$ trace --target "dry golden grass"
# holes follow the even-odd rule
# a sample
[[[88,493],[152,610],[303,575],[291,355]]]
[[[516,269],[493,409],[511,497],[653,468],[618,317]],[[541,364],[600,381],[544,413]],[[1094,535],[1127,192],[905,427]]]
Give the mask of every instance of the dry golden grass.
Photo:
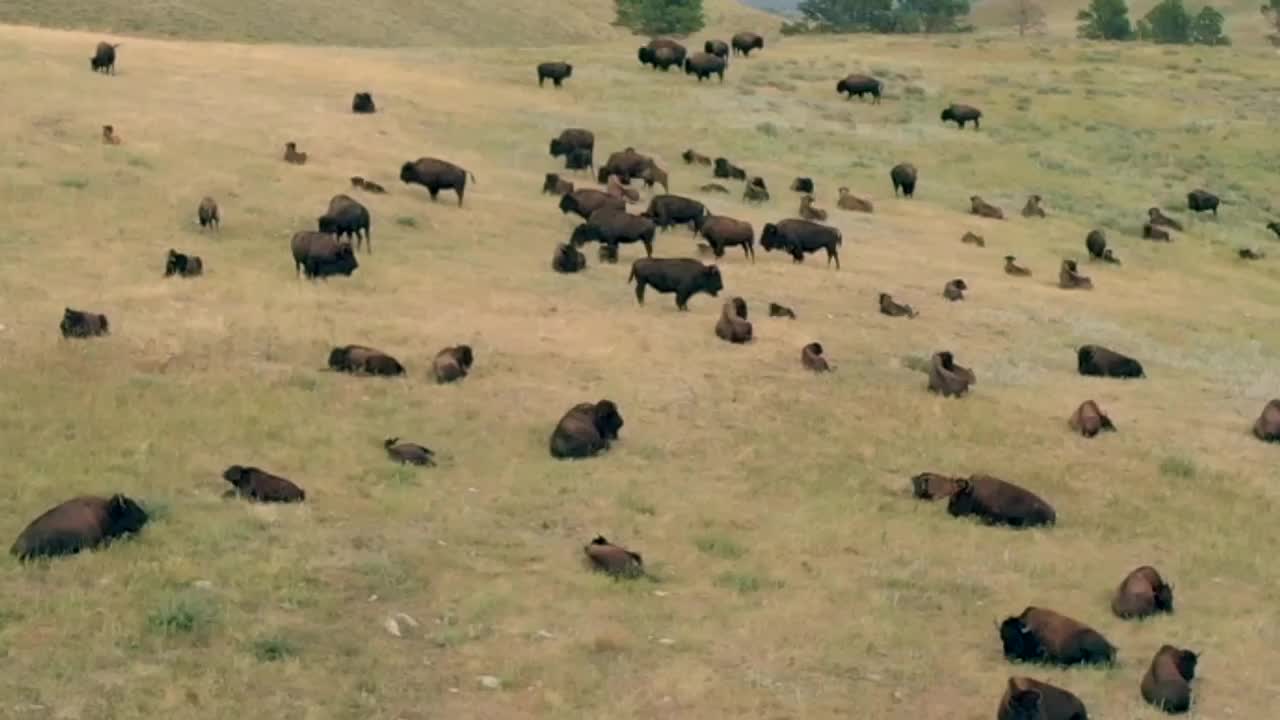
[[[1236,261],[1235,246],[1266,246],[1273,162],[1272,58],[1262,53],[959,38],[782,40],[751,60],[734,60],[723,86],[637,66],[631,41],[556,50],[578,67],[564,90],[537,89],[532,68],[548,51],[299,49],[127,40],[114,79],[90,73],[84,60],[98,35],[0,28],[0,55],[10,102],[1,120],[0,444],[5,450],[0,538],[13,538],[34,515],[75,493],[127,491],[157,516],[137,541],[32,568],[0,562],[0,716],[23,718],[729,718],[991,718],[1008,674],[1029,674],[1072,688],[1101,720],[1155,717],[1136,689],[1152,653],[1165,641],[1204,651],[1195,718],[1266,718],[1277,694],[1277,451],[1247,434],[1255,415],[1280,386],[1277,265]],[[762,253],[754,266],[732,252],[720,263],[728,291],[678,314],[669,295],[636,307],[623,262],[565,278],[549,271],[552,249],[574,226],[539,189],[548,139],[566,125],[595,128],[600,156],[629,144],[662,158],[682,194],[711,179],[678,163],[685,146],[728,156],[768,178],[775,200],[761,209],[710,197],[711,208],[761,224],[795,212],[790,177],[811,174],[828,209],[842,183],[877,202],[874,216],[832,215],[845,234],[842,271]],[[1055,529],[1015,533],[955,520],[907,495],[908,477],[922,470],[993,473],[1030,487],[1058,507]],[[354,173],[387,185],[390,195],[362,197],[373,213],[375,249],[352,278],[314,284],[294,278],[287,238],[313,221]],[[1121,650],[1116,669],[1065,671],[1012,667],[1001,658],[994,623],[1032,603],[1050,606],[1098,626]],[[620,443],[606,456],[577,464],[551,461],[545,441],[567,406],[606,396],[627,419]],[[1153,562],[1176,585],[1178,614],[1143,624],[1112,619],[1108,595],[1131,568]],[[309,491],[304,507],[259,507],[221,499],[223,467],[252,463],[295,479]],[[450,158],[478,175],[463,209],[396,182],[399,164],[424,154]],[[642,552],[658,582],[616,583],[582,569],[580,546],[598,532]],[[404,380],[358,379],[321,370],[330,345],[368,343],[398,356],[411,371]],[[1074,373],[1074,347],[1091,341],[1139,356],[1151,377],[1135,383],[1084,379]],[[1098,289],[1065,293],[1052,285],[1062,257],[1083,258],[1085,232],[1106,226],[1123,267],[1084,265]],[[914,364],[945,347],[979,374],[972,396],[949,401],[930,396]],[[439,348],[465,341],[478,352],[473,376],[453,387],[428,382],[429,360]],[[750,302],[757,341],[730,347],[712,335],[720,302],[735,294]],[[436,448],[443,466],[422,472],[390,466],[380,442],[392,434]],[[1089,442],[1067,432],[1066,417],[1086,397],[1098,400],[1121,431]],[[111,337],[63,342],[56,327],[65,305],[109,314]],[[890,94],[879,107],[836,97],[834,80],[854,69],[880,73]],[[1171,246],[1136,239],[1144,209],[1159,202],[1190,224]],[[1182,195],[1201,184],[1232,200],[1217,221],[1184,217]],[[986,109],[982,132],[943,128],[937,110],[954,99]],[[169,247],[204,256],[208,275],[188,281],[160,277]],[[886,174],[901,159],[921,167],[916,200],[894,200]],[[819,339],[838,371],[818,378],[799,370],[799,347]],[[194,208],[205,193],[222,202],[221,233],[200,233]],[[921,310],[917,320],[890,320],[874,310],[881,290]],[[980,221],[963,214],[973,192],[1005,208],[1010,221]],[[1028,222],[1015,213],[1028,192],[1043,194],[1050,219]],[[353,117],[348,102],[356,89],[371,89],[382,112]],[[384,619],[403,611],[421,624],[401,639],[385,632]],[[660,237],[659,256],[693,253],[685,231]],[[946,304],[940,288],[959,275],[973,288],[965,303]],[[288,139],[312,156],[304,168],[278,160]],[[1003,274],[1006,253],[1035,270],[1030,280]],[[764,318],[769,300],[796,308],[797,321]],[[104,148],[96,136],[110,122],[125,144]],[[986,236],[985,250],[958,243],[966,228]]]

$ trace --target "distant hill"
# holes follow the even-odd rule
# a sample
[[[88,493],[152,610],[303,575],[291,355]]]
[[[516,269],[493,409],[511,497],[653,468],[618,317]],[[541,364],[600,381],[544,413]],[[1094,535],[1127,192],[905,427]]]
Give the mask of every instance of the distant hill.
[[[785,14],[790,14],[794,13],[801,0],[743,0],[747,5],[770,12]]]

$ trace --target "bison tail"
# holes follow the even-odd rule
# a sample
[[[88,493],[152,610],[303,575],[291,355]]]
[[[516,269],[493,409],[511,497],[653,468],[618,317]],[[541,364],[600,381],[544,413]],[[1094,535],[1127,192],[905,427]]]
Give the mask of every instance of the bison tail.
[[[468,170],[467,173],[473,183],[477,183],[478,182],[476,177],[472,172]]]

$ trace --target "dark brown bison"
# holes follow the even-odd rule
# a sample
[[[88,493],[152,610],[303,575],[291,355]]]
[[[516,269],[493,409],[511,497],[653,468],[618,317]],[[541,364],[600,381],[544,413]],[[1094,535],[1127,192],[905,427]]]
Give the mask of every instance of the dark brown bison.
[[[654,163],[652,158],[636,151],[632,147],[628,147],[623,150],[612,153],[607,160],[597,171],[597,179],[602,184],[606,183],[610,175],[616,175],[624,184],[635,178],[643,178],[646,172]]]
[[[940,351],[933,355],[930,362],[928,388],[930,392],[941,394],[945,397],[960,397],[968,393],[970,386],[976,384],[976,374],[970,369],[956,364],[952,353],[948,351]]]
[[[116,50],[121,44],[110,44],[106,42],[99,42],[96,47],[94,55],[90,59],[92,71],[115,75],[115,70]]]
[[[1000,208],[986,202],[979,196],[975,196],[970,197],[971,203],[971,214],[992,219],[1004,219],[1004,213]]]
[[[792,309],[786,306],[773,302],[769,302],[769,316],[783,318],[796,319],[796,315]]]
[[[1077,361],[1078,373],[1083,376],[1111,377],[1120,378],[1141,378],[1145,377],[1144,367],[1138,361],[1099,345],[1090,345],[1080,346],[1077,351]]]
[[[556,173],[546,173],[542,190],[543,194],[553,194],[559,196],[574,192],[574,186],[572,182],[563,179]]]
[[[762,36],[752,32],[741,32],[734,35],[731,39],[734,54],[740,54],[744,56],[749,56],[751,51],[764,48],[764,40]]]
[[[1199,656],[1194,652],[1165,644],[1156,653],[1140,684],[1141,695],[1149,704],[1170,714],[1180,714],[1189,711],[1192,699],[1192,692],[1190,684],[1194,677]]]
[[[715,332],[716,336],[728,342],[738,344],[746,343],[752,341],[753,331],[752,324],[747,320],[748,312],[746,302],[740,297],[734,297],[723,305],[721,315],[715,326]]]
[[[713,169],[713,176],[717,178],[745,180],[748,178],[744,169],[733,164],[725,158],[719,157],[714,160]]]
[[[1144,223],[1142,230],[1142,238],[1156,241],[1171,242],[1171,237],[1167,230],[1149,223]]]
[[[1048,663],[1067,666],[1079,664],[1112,664],[1117,650],[1099,632],[1073,619],[1048,609],[1029,606],[1018,616],[1009,617],[1002,622],[999,629],[1004,655],[1012,661]]]
[[[562,459],[591,457],[609,448],[612,441],[617,439],[624,422],[615,403],[606,399],[593,403],[581,403],[572,408],[560,419],[549,440],[550,453],[553,458]]]
[[[568,79],[572,76],[573,68],[572,64],[561,62],[542,62],[537,67],[537,74],[539,87],[543,87],[545,80],[549,79],[553,81],[554,87],[561,87],[564,80]]]
[[[966,233],[962,236],[961,241],[964,244],[971,244],[980,247],[985,247],[985,239],[982,237],[970,231],[966,231]]]
[[[1114,614],[1121,619],[1140,619],[1159,613],[1173,613],[1173,587],[1165,582],[1157,570],[1150,566],[1142,566],[1128,574],[1117,589],[1111,604]]]
[[[593,241],[612,246],[639,242],[644,245],[647,257],[651,257],[656,227],[655,222],[648,217],[640,215],[633,215],[623,210],[610,207],[603,207],[591,214],[586,222],[578,225],[571,234],[570,243],[575,247],[580,247],[587,242]]]
[[[1086,247],[1091,259],[1098,259],[1109,263],[1120,264],[1120,260],[1107,247],[1107,243],[1105,235],[1103,231],[1099,229],[1094,229],[1087,234],[1086,241]]]
[[[624,578],[636,578],[645,575],[642,556],[623,547],[611,543],[603,536],[597,536],[588,544],[584,546],[583,551],[593,569],[615,577]]]
[[[763,227],[760,242],[767,253],[776,249],[789,253],[796,263],[803,262],[805,254],[826,250],[829,265],[834,261],[836,268],[840,269],[839,248],[842,244],[842,235],[839,229],[800,219],[787,219],[775,224],[770,222]]]
[[[700,291],[716,297],[723,288],[721,273],[716,265],[707,266],[695,259],[644,258],[634,261],[627,282],[635,281],[635,293],[638,303],[643,304],[645,288],[650,286],[660,293],[674,293],[678,310],[687,311],[687,301]]]
[[[424,446],[413,443],[400,443],[398,436],[384,440],[384,447],[391,459],[401,464],[409,464],[417,466],[435,466],[434,452]]]
[[[665,38],[656,38],[638,50],[637,55],[641,64],[648,64],[654,69],[668,70],[672,66],[682,66],[688,50],[678,42]]]
[[[696,232],[696,224],[708,212],[701,202],[677,195],[664,194],[652,197],[649,206],[642,215],[650,219],[659,227],[665,230],[675,225],[687,225]]]
[[[1202,189],[1197,189],[1187,193],[1187,201],[1188,209],[1197,213],[1201,212],[1212,211],[1215,217],[1217,216],[1220,199],[1214,194]]]
[[[1033,273],[1027,268],[1016,263],[1016,256],[1009,255],[1004,258],[1005,262],[1004,269],[1005,273],[1013,276],[1028,277]]]
[[[359,249],[363,240],[370,253],[372,252],[371,235],[371,222],[369,210],[356,200],[345,194],[337,194],[331,200],[326,213],[317,218],[317,229],[321,232],[329,233],[339,238],[346,236],[355,238],[355,249]]]
[[[305,491],[288,479],[272,474],[255,467],[246,467],[233,464],[224,471],[223,478],[235,488],[236,494],[260,502],[271,502],[290,503],[305,501]]]
[[[815,372],[827,372],[832,370],[824,354],[824,348],[819,342],[811,342],[802,347],[800,357],[803,368]]]
[[[763,178],[758,177],[754,177],[744,186],[743,201],[749,204],[760,204],[769,201],[770,196]]]
[[[1110,419],[1093,400],[1087,400],[1080,405],[1068,420],[1068,424],[1071,429],[1087,438],[1092,438],[1104,431],[1117,431]]]
[[[412,162],[407,162],[402,165],[400,179],[407,184],[418,184],[426,187],[433,201],[437,199],[438,192],[443,189],[453,189],[458,197],[458,207],[462,206],[468,176],[472,182],[476,182],[475,176],[468,171],[452,163],[442,160],[424,157]]]
[[[847,187],[840,187],[838,191],[837,207],[843,210],[868,213],[874,213],[874,208],[873,203],[869,200],[853,195]]]
[[[328,360],[328,367],[335,371],[356,374],[363,374],[385,376],[396,376],[404,374],[404,367],[394,358],[376,349],[359,345],[348,345],[332,348]]]
[[[987,524],[1008,526],[1017,528],[1052,525],[1056,522],[1056,513],[1048,503],[1032,492],[1015,484],[985,475],[973,475],[968,479],[957,482],[955,490],[949,498],[948,513],[954,517],[975,516]]]
[[[1183,231],[1183,225],[1179,222],[1167,216],[1157,207],[1152,207],[1148,209],[1148,223],[1153,226],[1164,227],[1179,231]]]
[[[705,215],[700,218],[696,224],[696,232],[707,240],[716,258],[723,257],[725,248],[731,246],[741,246],[745,255],[754,263],[755,258],[754,247],[754,229],[750,223],[725,216]]]
[[[949,301],[957,301],[964,300],[964,293],[968,288],[967,284],[962,278],[956,278],[947,282],[944,286],[943,297]]]
[[[295,264],[295,270],[310,279],[325,278],[335,275],[350,276],[359,266],[354,249],[351,245],[328,233],[312,231],[302,231],[294,234],[291,240],[291,248]]]
[[[916,167],[912,164],[908,163],[901,163],[893,167],[890,174],[896,197],[900,190],[905,197],[913,197],[915,187],[917,182],[918,174]]]
[[[710,157],[701,154],[691,149],[687,149],[680,155],[686,164],[697,164],[706,166],[710,166],[712,162]]]
[[[625,212],[625,199],[614,197],[603,191],[590,188],[583,188],[564,195],[560,198],[559,207],[563,214],[573,213],[586,220],[596,211],[605,207]]]
[[[76,310],[66,307],[64,311],[64,316],[60,323],[60,330],[63,338],[87,338],[101,336],[110,334],[109,323],[106,315]]]
[[[376,106],[370,92],[359,92],[354,95],[352,103],[352,112],[358,114],[371,114],[376,112]]]
[[[1257,438],[1266,442],[1280,442],[1280,399],[1272,399],[1265,406],[1253,427],[1253,433]]]
[[[982,113],[979,109],[967,105],[954,103],[945,108],[941,113],[941,121],[945,123],[949,121],[957,123],[959,129],[963,129],[967,122],[972,122],[976,130],[980,129],[980,120]]]
[[[138,533],[148,522],[149,516],[138,503],[123,494],[116,494],[108,498],[92,496],[80,496],[61,503],[37,517],[21,532],[9,552],[23,562],[37,558],[76,554],[83,550],[109,545],[114,539]]]
[[[302,165],[306,164],[308,157],[308,153],[298,151],[296,142],[291,141],[286,143],[285,150],[283,158],[286,162],[291,164]]]
[[[847,94],[847,99],[851,99],[856,94],[860,99],[864,99],[864,95],[870,95],[874,104],[879,104],[883,88],[883,82],[869,76],[861,74],[850,74],[836,84],[837,93]]]
[[[589,152],[593,151],[595,137],[592,131],[581,128],[569,128],[562,131],[560,135],[550,140],[549,152],[552,157],[566,156],[572,151],[581,149]]]
[[[1041,206],[1042,198],[1039,194],[1034,194],[1029,196],[1021,212],[1022,216],[1029,218],[1033,217],[1046,218],[1046,213]]]
[[[466,377],[474,361],[474,353],[470,346],[465,344],[443,348],[433,359],[433,373],[437,383],[443,384],[453,382]]]
[[[1093,285],[1090,278],[1079,273],[1076,261],[1068,259],[1064,259],[1060,267],[1059,280],[1059,286],[1064,289],[1093,289]]]
[[[683,65],[686,75],[696,75],[699,82],[716,74],[722,84],[727,64],[726,59],[712,54],[704,53],[696,53],[685,59]]]
[[[1264,252],[1250,248],[1240,248],[1237,252],[1238,257],[1245,260],[1260,260],[1265,258],[1266,256]]]
[[[1087,709],[1081,700],[1072,693],[1061,688],[1026,677],[1009,677],[1006,691],[997,710],[997,720],[1088,720]]]
[[[799,217],[805,220],[818,221],[827,221],[828,214],[826,210],[813,206],[815,199],[812,195],[802,195],[799,202],[798,213]]]
[[[590,170],[594,168],[594,163],[593,150],[580,148],[569,151],[565,156],[565,168],[569,170]]]
[[[914,318],[919,314],[908,304],[901,304],[896,302],[890,294],[881,292],[878,301],[880,313],[892,317],[901,317]]]
[[[200,256],[187,255],[170,248],[167,255],[164,275],[167,277],[175,275],[182,277],[192,277],[201,275],[203,271],[203,264]]]
[[[574,273],[585,269],[586,265],[585,255],[570,243],[565,243],[557,246],[552,263],[553,270],[562,273]]]
[[[813,194],[815,191],[815,185],[813,179],[806,177],[796,177],[790,185],[790,190],[794,192],[798,192],[806,194]]]
[[[723,41],[717,40],[707,40],[704,44],[704,52],[722,58],[728,58],[730,51],[728,44]]]
[[[210,227],[216,229],[220,228],[220,211],[216,201],[212,197],[206,196],[201,201],[198,207],[197,214],[199,223],[201,228]]]

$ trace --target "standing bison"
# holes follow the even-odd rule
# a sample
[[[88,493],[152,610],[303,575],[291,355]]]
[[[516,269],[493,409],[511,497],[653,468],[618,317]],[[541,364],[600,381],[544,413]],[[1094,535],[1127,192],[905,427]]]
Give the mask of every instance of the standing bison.
[[[646,256],[651,257],[656,226],[650,218],[631,214],[613,207],[603,207],[591,213],[586,223],[580,224],[573,232],[569,243],[576,247],[580,247],[587,242],[594,241],[607,245],[615,252],[618,244],[640,242],[645,246]]]
[[[632,147],[628,147],[623,150],[610,154],[606,161],[598,170],[597,179],[602,184],[606,184],[610,175],[616,175],[623,183],[627,183],[634,178],[643,178],[648,170],[655,165],[652,158],[638,152]]]
[[[334,275],[349,276],[359,267],[351,244],[340,240],[332,234],[312,231],[303,231],[294,234],[291,240],[291,248],[295,264],[295,272],[304,274],[308,279],[325,278]]]
[[[716,258],[723,257],[725,247],[738,245],[743,248],[744,254],[753,264],[755,259],[754,246],[754,229],[750,223],[725,216],[705,215],[696,223],[697,233],[706,238]]]
[[[116,50],[120,44],[111,44],[104,42],[99,42],[96,47],[94,55],[90,58],[91,64],[91,69],[96,72],[101,72],[114,75],[115,71]]]
[[[895,193],[895,197],[901,192],[904,196],[909,198],[913,197],[918,175],[917,169],[913,164],[907,163],[902,163],[893,167],[890,174]]]
[[[945,123],[949,121],[957,123],[959,129],[963,129],[966,123],[972,122],[975,130],[980,129],[980,119],[983,113],[978,109],[968,105],[953,103],[941,112],[941,121]]]
[[[864,99],[864,95],[870,95],[874,104],[879,104],[883,88],[883,82],[869,76],[861,74],[850,74],[836,84],[837,93],[847,94],[849,100],[856,94],[860,99]]]
[[[109,323],[107,315],[76,310],[68,307],[64,309],[64,316],[60,323],[60,330],[63,338],[86,338],[110,335]]]
[[[654,69],[661,69],[666,71],[672,66],[682,66],[687,54],[686,48],[678,42],[664,38],[657,38],[638,50],[637,55],[641,63],[649,65]]]
[[[571,76],[574,68],[571,64],[563,62],[545,62],[537,65],[537,74],[539,87],[543,87],[545,80],[549,79],[553,81],[554,87],[561,87],[563,81]]]
[[[412,162],[404,162],[399,176],[403,183],[423,185],[428,190],[433,201],[437,199],[438,192],[443,189],[451,189],[456,192],[458,199],[458,206],[462,207],[468,175],[474,183],[475,175],[452,163],[442,160],[424,157]]]
[[[752,32],[741,32],[734,35],[731,39],[731,44],[735,55],[738,54],[749,57],[751,50],[764,49],[764,38],[757,34]]]
[[[796,263],[803,262],[805,254],[825,249],[828,257],[828,266],[834,261],[837,269],[840,269],[839,248],[842,244],[842,235],[838,229],[806,220],[796,219],[787,219],[776,224],[768,223],[763,227],[760,243],[767,252],[777,249],[789,253]]]
[[[593,161],[594,135],[592,131],[580,128],[569,128],[562,131],[558,137],[551,139],[549,150],[551,157],[566,157],[566,169],[581,169],[590,167]]]
[[[635,260],[627,282],[635,282],[635,295],[639,304],[643,304],[645,288],[651,286],[660,293],[675,293],[677,309],[686,312],[688,299],[700,292],[705,292],[714,297],[723,289],[722,278],[716,265],[707,266],[694,259],[661,259],[648,258]]]
[[[727,63],[724,58],[706,53],[695,53],[684,61],[684,70],[687,75],[696,75],[699,82],[716,74],[722,84]]]
[[[611,207],[621,211],[625,211],[625,199],[618,197],[614,197],[603,191],[591,188],[584,188],[575,190],[562,196],[559,202],[559,208],[563,214],[574,213],[578,215],[584,220],[588,220],[595,211],[603,207]]]
[[[370,214],[366,207],[346,194],[339,194],[332,198],[326,213],[317,219],[318,231],[332,234],[339,238],[346,236],[354,236],[356,250],[360,248],[362,240],[367,244],[368,250],[372,253]]]
[[[77,497],[57,505],[32,521],[20,534],[9,550],[21,562],[37,558],[76,554],[83,550],[107,545],[117,538],[138,533],[149,521],[148,515],[133,499],[121,494],[116,494],[109,498],[86,496]]]
[[[197,214],[199,224],[201,228],[212,227],[216,229],[220,227],[220,212],[216,201],[211,196],[205,196],[201,201],[198,207]]]
[[[370,92],[359,92],[354,95],[352,103],[352,112],[358,114],[372,114],[376,112],[376,106]]]
[[[698,201],[675,195],[664,194],[653,197],[643,216],[650,218],[659,227],[666,229],[672,226],[687,224],[696,231],[697,222],[707,213],[705,206]]]

